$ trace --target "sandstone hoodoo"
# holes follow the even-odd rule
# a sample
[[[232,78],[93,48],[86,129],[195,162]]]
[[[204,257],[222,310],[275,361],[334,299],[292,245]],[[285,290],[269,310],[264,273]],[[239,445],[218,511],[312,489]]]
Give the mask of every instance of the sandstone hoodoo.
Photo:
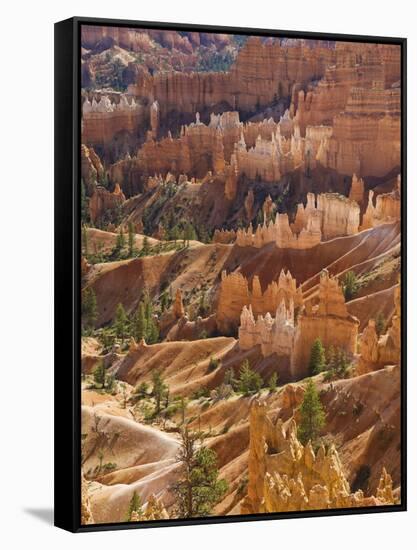
[[[281,420],[274,425],[268,417],[266,404],[255,401],[250,410],[250,437],[248,467],[248,493],[241,507],[243,513],[282,512],[291,511],[386,505],[395,503],[391,478],[384,468],[381,473],[381,478],[376,495],[365,496],[361,489],[353,493],[344,474],[342,463],[333,444],[326,450],[323,444],[315,453],[310,441],[304,447],[297,437],[297,426],[293,419],[285,426]]]
[[[293,352],[291,360],[292,375],[297,379],[307,376],[311,350],[314,342],[319,339],[326,348],[333,347],[343,350],[347,355],[352,357],[356,352],[359,320],[348,313],[342,290],[337,279],[330,277],[327,270],[323,270],[320,276],[318,296],[318,305],[313,305],[308,301],[303,312],[298,319],[297,329],[295,334]]]
[[[82,523],[149,522],[169,519],[383,506],[401,503],[401,154],[400,49],[398,45],[231,35],[188,31],[88,26],[82,30],[81,264],[82,272]]]

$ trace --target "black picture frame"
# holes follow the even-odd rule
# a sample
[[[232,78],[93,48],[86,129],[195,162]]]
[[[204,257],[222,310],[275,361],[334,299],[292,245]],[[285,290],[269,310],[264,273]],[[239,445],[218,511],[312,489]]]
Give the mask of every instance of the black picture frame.
[[[407,259],[406,254],[407,214],[406,210],[407,170],[407,39],[403,38],[341,34],[322,32],[305,32],[203,25],[77,17],[73,17],[55,24],[55,211],[55,411],[55,474],[54,479],[55,517],[54,522],[56,526],[72,532],[81,532],[184,525],[226,523],[233,522],[377,513],[407,510],[407,375],[406,370],[407,354]],[[232,34],[391,44],[401,46],[401,177],[402,181],[401,206],[401,249],[402,253],[401,280],[402,331],[401,376],[401,504],[386,506],[231,516],[215,516],[206,518],[174,519],[134,523],[117,523],[81,525],[81,355],[80,351],[81,239],[79,203],[80,199],[81,96],[80,30],[82,25],[94,25],[166,30],[224,33]]]

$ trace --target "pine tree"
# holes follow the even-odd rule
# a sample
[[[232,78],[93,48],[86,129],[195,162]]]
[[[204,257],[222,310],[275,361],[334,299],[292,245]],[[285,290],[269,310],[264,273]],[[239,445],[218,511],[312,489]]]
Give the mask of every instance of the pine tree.
[[[336,374],[340,377],[345,377],[351,364],[345,351],[341,348],[339,348],[336,353],[335,358],[335,368]]]
[[[317,375],[325,369],[326,362],[325,355],[325,351],[321,341],[318,337],[312,345],[309,364],[309,371],[311,376]]]
[[[82,230],[82,251],[84,255],[84,256],[88,256],[88,238],[87,229],[85,225],[83,225]]]
[[[161,310],[163,312],[168,308],[169,304],[169,295],[167,290],[165,289],[162,293],[160,298]]]
[[[82,293],[82,311],[83,325],[84,329],[89,331],[93,330],[95,322],[98,316],[97,311],[97,305],[96,296],[94,291],[92,287],[87,287]]]
[[[123,344],[126,336],[127,330],[128,321],[126,313],[123,304],[119,303],[116,310],[114,325],[115,332],[117,337],[122,339]]]
[[[346,301],[351,300],[356,294],[358,292],[359,286],[356,275],[352,270],[346,273],[343,281],[342,288],[344,295]]]
[[[155,407],[155,415],[159,415],[161,408],[161,402],[167,391],[168,387],[164,381],[161,375],[158,371],[154,371],[152,375],[152,382],[153,384],[152,393],[155,399],[156,406]]]
[[[202,445],[198,446],[199,434],[190,432],[186,426],[181,433],[181,448],[177,458],[182,464],[182,475],[179,481],[173,484],[171,488],[175,496],[177,516],[181,518],[202,517],[211,515],[214,507],[221,499],[227,491],[227,482],[219,478],[219,472],[217,466],[217,455],[215,451]]]
[[[300,420],[298,428],[298,437],[302,444],[307,444],[310,440],[313,444],[319,435],[322,428],[325,422],[325,413],[321,403],[319,395],[315,385],[312,379],[308,379],[304,395],[303,400],[300,406]]]
[[[185,227],[184,232],[184,239],[186,243],[188,247],[190,243],[190,240],[195,240],[197,239],[197,235],[195,230],[191,222],[188,222]]]
[[[146,256],[149,255],[150,251],[149,239],[148,236],[145,235],[143,238],[141,254],[142,256]]]
[[[129,506],[126,518],[126,521],[131,521],[134,519],[136,521],[142,518],[143,514],[141,499],[137,492],[135,490],[129,502]]]
[[[147,333],[147,343],[152,344],[154,344],[158,342],[159,338],[159,329],[157,323],[153,317],[149,320],[148,324]]]
[[[89,210],[88,208],[89,204],[89,200],[86,195],[86,191],[84,181],[85,180],[81,179],[80,199],[81,221],[81,222],[84,226],[89,220]]]
[[[143,301],[140,301],[138,308],[134,316],[132,325],[133,331],[133,336],[138,342],[144,337],[146,340],[147,324],[145,314],[145,307]]]
[[[128,254],[130,258],[133,254],[134,250],[134,243],[135,235],[134,230],[133,223],[130,221],[128,225]]]
[[[241,366],[239,379],[238,384],[238,388],[244,395],[248,395],[253,393],[257,393],[262,387],[263,381],[260,375],[256,372],[251,369],[248,360],[245,360]]]
[[[94,382],[98,385],[103,389],[105,388],[106,382],[106,369],[103,360],[100,360],[100,361],[94,370],[93,373]]]
[[[116,242],[116,250],[120,253],[123,249],[125,246],[125,238],[122,227],[121,226],[117,235]]]

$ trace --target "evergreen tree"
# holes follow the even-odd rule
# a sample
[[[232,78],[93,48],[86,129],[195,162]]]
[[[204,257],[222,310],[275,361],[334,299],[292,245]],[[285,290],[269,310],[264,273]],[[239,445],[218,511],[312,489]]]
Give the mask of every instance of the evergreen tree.
[[[211,515],[214,507],[221,499],[227,491],[227,482],[219,478],[219,472],[217,466],[217,455],[215,451],[202,445],[198,446],[198,434],[189,432],[187,427],[181,431],[181,448],[177,458],[182,464],[182,474],[180,480],[172,485],[171,488],[175,496],[176,506],[176,515],[181,518],[202,517]]]
[[[157,323],[153,317],[149,320],[148,324],[147,335],[147,343],[152,344],[154,344],[158,342],[159,338],[159,329]]]
[[[160,299],[161,308],[161,312],[164,312],[169,306],[169,295],[167,289],[165,289],[162,293]]]
[[[148,236],[145,235],[143,238],[142,248],[141,253],[142,256],[146,256],[149,255],[150,251],[149,239]]]
[[[130,258],[132,256],[134,252],[135,234],[134,230],[133,223],[130,221],[128,225],[128,254]]]
[[[190,240],[195,240],[197,239],[197,235],[195,230],[191,222],[188,222],[185,227],[184,230],[184,239],[186,243],[188,247],[190,243]]]
[[[89,200],[86,195],[86,191],[84,181],[81,177],[80,201],[81,219],[81,223],[84,225],[89,222]]]
[[[120,302],[117,307],[116,312],[114,323],[115,333],[117,337],[122,339],[123,344],[126,336],[128,323],[128,319],[123,305]]]
[[[333,345],[330,345],[327,349],[325,353],[326,359],[326,370],[333,370],[335,369],[336,361],[336,353],[335,349]]]
[[[312,345],[309,364],[309,371],[311,376],[317,375],[325,369],[326,362],[325,355],[325,351],[321,341],[318,337]]]
[[[122,227],[121,226],[117,235],[116,242],[116,250],[119,254],[122,251],[125,246],[125,238]]]
[[[84,255],[84,256],[88,256],[89,252],[88,251],[88,238],[87,229],[85,225],[83,225],[82,230],[82,251]]]
[[[304,395],[303,400],[300,406],[300,420],[298,428],[298,437],[302,444],[307,444],[310,440],[313,444],[319,435],[322,428],[325,422],[325,415],[317,389],[312,379],[308,379]]]
[[[145,314],[145,307],[143,301],[140,301],[136,312],[134,316],[132,325],[133,331],[133,337],[139,342],[142,338],[146,338],[147,326]]]
[[[98,385],[103,389],[105,388],[106,382],[106,369],[103,360],[100,360],[100,361],[94,370],[93,373],[94,382]]]
[[[345,377],[351,364],[345,351],[341,348],[339,348],[336,353],[335,356],[335,367],[334,369],[339,377]]]
[[[158,371],[154,371],[152,375],[152,381],[153,385],[152,389],[152,393],[155,399],[156,406],[155,407],[155,412],[157,416],[160,413],[161,409],[161,401],[165,396],[168,390],[168,387],[164,381],[161,375]]]
[[[244,395],[248,395],[253,393],[257,393],[261,388],[263,384],[263,380],[259,374],[251,369],[248,360],[246,360],[242,363],[238,384],[238,388]]]
[[[358,292],[359,286],[356,275],[352,270],[346,273],[343,281],[342,288],[346,302],[347,301],[351,300],[356,294]]]
[[[83,327],[85,330],[92,331],[94,327],[95,322],[97,318],[97,307],[96,296],[94,291],[92,287],[87,287],[82,293],[82,311]]]
[[[132,521],[132,514],[136,521],[142,518],[143,514],[141,499],[137,492],[135,490],[129,502],[129,506],[127,514],[126,521]]]

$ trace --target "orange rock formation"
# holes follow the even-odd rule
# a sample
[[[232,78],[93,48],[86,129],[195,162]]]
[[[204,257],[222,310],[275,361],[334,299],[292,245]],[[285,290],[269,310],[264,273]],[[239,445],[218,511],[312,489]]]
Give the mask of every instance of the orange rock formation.
[[[118,184],[116,184],[114,191],[111,192],[100,186],[95,188],[89,202],[90,218],[94,224],[96,223],[105,211],[114,209],[125,201],[125,197]]]
[[[374,206],[374,191],[369,190],[368,205],[363,217],[362,224],[360,229],[362,230],[377,226],[379,224],[395,220],[399,220],[401,215],[401,180],[400,175],[398,175],[396,188],[390,193],[379,194],[376,198],[376,203]]]
[[[359,340],[360,355],[356,369],[356,374],[361,374],[382,368],[386,365],[399,365],[401,358],[401,290],[399,284],[395,289],[394,297],[395,311],[388,329],[387,333],[382,335],[378,338],[374,319],[370,319]]]
[[[357,203],[341,195],[330,193],[321,194],[316,197],[311,193],[307,193],[307,205],[298,204],[295,222],[290,226],[288,214],[277,214],[275,220],[258,226],[255,233],[251,224],[247,230],[239,229],[236,234],[236,245],[241,247],[252,246],[259,248],[273,241],[280,248],[308,249],[320,243],[322,239],[326,240],[340,236],[352,235],[358,233],[360,214],[360,209]]]
[[[327,270],[323,270],[320,277],[318,305],[313,307],[309,305],[299,317],[294,339],[294,347],[291,359],[291,371],[294,379],[300,379],[308,375],[308,366],[312,344],[319,337],[325,347],[342,348],[349,356],[353,356],[356,352],[357,339],[359,322],[357,318],[350,315],[347,310],[343,293],[337,279],[330,277]]]
[[[93,186],[98,184],[101,180],[104,174],[104,170],[100,159],[92,147],[88,147],[82,144],[81,149],[81,176],[85,184],[89,190],[92,190]]]
[[[304,447],[297,438],[297,428],[293,419],[285,429],[280,418],[275,425],[268,417],[266,404],[255,400],[250,411],[250,437],[248,467],[249,472],[248,493],[241,505],[241,513],[260,513],[357,507],[394,504],[395,500],[392,488],[392,480],[388,473],[383,469],[376,496],[366,497],[362,491],[351,493],[350,487],[343,471],[343,467],[337,451],[333,445],[326,451],[322,444],[316,454],[310,442]]]
[[[251,310],[254,315],[265,315],[268,313],[275,313],[283,298],[288,308],[292,302],[294,308],[302,306],[302,296],[300,286],[297,290],[296,282],[289,271],[286,273],[282,270],[278,280],[273,282],[268,285],[263,293],[258,276],[253,277],[251,288],[249,288],[249,282],[241,273],[237,272],[226,274],[225,270],[222,273],[217,309],[217,322],[219,327],[223,330],[227,331],[238,326],[242,310],[244,306],[251,306]]]
[[[88,145],[95,145],[106,146],[118,132],[129,132],[133,134],[137,132],[139,126],[149,119],[149,114],[142,105],[138,104],[135,99],[120,93],[119,102],[114,101],[108,95],[102,95],[98,101],[93,97],[91,101],[87,98],[84,100],[82,108],[82,128],[83,142]]]
[[[174,302],[173,307],[173,312],[176,318],[181,318],[184,316],[185,312],[182,299],[182,295],[181,290],[177,288]]]
[[[240,318],[239,335],[239,345],[242,350],[250,349],[257,345],[261,345],[261,351],[263,356],[268,356],[274,353],[280,356],[291,356],[293,348],[295,331],[294,320],[294,304],[291,299],[288,309],[285,303],[285,299],[283,299],[277,309],[273,319],[268,311],[265,316],[259,315],[255,321],[251,306],[243,306],[242,313]]]

